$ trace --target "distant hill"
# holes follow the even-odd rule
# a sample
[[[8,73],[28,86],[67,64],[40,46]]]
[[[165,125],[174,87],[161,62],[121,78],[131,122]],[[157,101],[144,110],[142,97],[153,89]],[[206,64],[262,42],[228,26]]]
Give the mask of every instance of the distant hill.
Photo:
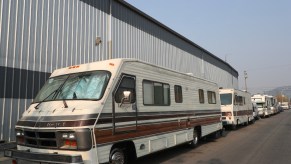
[[[281,94],[282,91],[284,96],[285,95],[289,97],[290,100],[291,96],[291,86],[282,86],[284,87],[279,87],[269,91],[264,92],[267,93],[265,94],[276,96],[277,94]]]

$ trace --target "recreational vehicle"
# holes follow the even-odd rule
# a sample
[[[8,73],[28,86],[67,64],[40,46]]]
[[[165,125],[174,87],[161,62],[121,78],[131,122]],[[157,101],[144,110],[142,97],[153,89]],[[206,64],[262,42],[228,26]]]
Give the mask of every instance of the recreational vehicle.
[[[260,117],[259,117],[257,104],[254,102],[252,102],[253,116],[257,121]]]
[[[252,106],[251,97],[250,93],[247,92],[234,89],[220,89],[219,91],[221,102],[222,117],[222,121],[224,126],[229,126],[234,129],[236,129],[238,125],[244,124],[246,125],[250,122],[254,121],[253,111]]]
[[[271,101],[271,97],[267,95],[256,94],[251,97],[253,102],[255,102],[256,103],[258,107],[259,115],[261,117],[269,117],[271,114],[271,106],[272,102]]]
[[[222,129],[220,103],[217,84],[200,78],[170,70],[147,63],[132,59],[114,59],[73,66],[55,70],[37,95],[28,109],[23,113],[22,118],[18,121],[15,129],[16,133],[17,150],[5,150],[5,156],[12,157],[15,162],[20,162],[75,163],[125,163],[136,158],[180,144],[187,143],[194,147],[198,144],[199,139],[207,135],[220,133]]]

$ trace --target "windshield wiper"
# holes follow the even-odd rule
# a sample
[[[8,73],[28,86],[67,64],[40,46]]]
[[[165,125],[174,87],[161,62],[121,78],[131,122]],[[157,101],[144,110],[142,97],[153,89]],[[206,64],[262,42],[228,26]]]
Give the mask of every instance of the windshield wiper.
[[[38,109],[38,106],[43,102],[46,100],[52,95],[58,92],[59,88],[58,88],[51,93],[45,98],[41,101],[38,103],[39,104],[34,107],[36,109]]]
[[[61,89],[70,76],[68,76],[64,82],[55,90],[46,97],[46,98],[39,102],[40,103],[33,108],[38,109],[38,106],[42,103],[52,95],[54,94],[54,96],[52,96],[56,98],[58,94],[61,90]],[[63,101],[66,108],[68,107],[66,103]]]

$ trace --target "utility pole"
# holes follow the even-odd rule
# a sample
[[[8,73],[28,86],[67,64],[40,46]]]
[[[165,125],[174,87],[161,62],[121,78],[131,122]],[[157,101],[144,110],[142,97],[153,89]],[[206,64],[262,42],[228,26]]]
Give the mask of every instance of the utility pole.
[[[246,80],[248,77],[247,73],[248,72],[244,71],[245,84],[245,89],[247,92],[247,84]]]

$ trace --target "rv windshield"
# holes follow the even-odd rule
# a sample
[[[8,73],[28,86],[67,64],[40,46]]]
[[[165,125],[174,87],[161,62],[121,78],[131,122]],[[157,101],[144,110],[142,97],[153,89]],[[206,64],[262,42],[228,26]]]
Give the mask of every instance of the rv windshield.
[[[111,75],[108,71],[96,71],[92,72],[86,72],[66,75],[50,78],[45,84],[34,99],[34,103],[43,101],[60,100],[83,100],[85,99],[98,100],[102,98],[103,94]]]
[[[221,104],[222,105],[231,105],[232,103],[232,94],[228,93],[229,94],[220,94]]]
[[[264,103],[256,103],[258,108],[263,108]]]

